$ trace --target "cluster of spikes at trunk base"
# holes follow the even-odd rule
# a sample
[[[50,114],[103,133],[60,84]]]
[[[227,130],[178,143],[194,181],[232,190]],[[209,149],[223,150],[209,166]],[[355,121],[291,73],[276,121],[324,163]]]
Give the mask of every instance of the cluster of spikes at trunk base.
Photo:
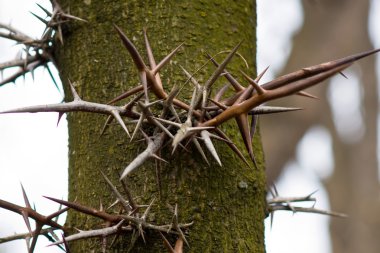
[[[185,235],[188,228],[193,225],[193,222],[187,223],[180,223],[178,216],[178,205],[168,205],[172,218],[168,224],[158,225],[151,222],[149,216],[156,198],[151,200],[149,205],[139,205],[126,184],[122,180],[121,185],[127,198],[126,199],[123,195],[101,170],[100,172],[116,199],[117,200],[105,209],[101,201],[98,209],[84,205],[75,201],[71,202],[50,197],[44,197],[54,202],[60,204],[59,210],[49,215],[43,215],[36,210],[36,207],[31,205],[23,186],[21,185],[25,207],[0,199],[0,207],[15,213],[21,215],[28,229],[28,233],[17,234],[0,238],[0,244],[20,239],[24,239],[29,253],[33,253],[35,249],[39,236],[44,236],[52,243],[48,246],[57,246],[66,252],[70,252],[68,243],[75,241],[93,238],[100,238],[101,242],[102,252],[107,252],[117,241],[122,236],[127,234],[131,235],[131,242],[126,252],[131,252],[135,244],[140,237],[146,243],[146,235],[148,231],[153,231],[160,234],[166,248],[172,253],[180,253],[184,243],[188,245]],[[102,228],[84,230],[60,225],[58,221],[59,216],[69,210],[69,209],[102,221]],[[164,235],[175,237],[176,243],[174,250]],[[29,219],[35,222],[35,228],[33,229]],[[57,231],[62,232],[62,239],[58,236]],[[76,232],[72,231],[74,228]]]
[[[205,162],[210,164],[203,149],[205,147],[220,166],[223,166],[212,139],[223,141],[245,163],[250,166],[244,155],[223,131],[218,127],[225,122],[235,118],[246,150],[255,167],[257,166],[252,145],[258,115],[263,114],[293,111],[301,108],[290,108],[266,106],[262,104],[269,101],[295,94],[308,97],[316,98],[303,90],[323,81],[337,73],[341,73],[355,61],[380,51],[377,49],[309,67],[282,76],[261,85],[259,81],[267,69],[254,78],[242,72],[246,85],[241,84],[227,69],[229,63],[239,49],[241,42],[236,45],[220,63],[208,55],[208,60],[215,65],[215,69],[204,84],[200,84],[193,75],[181,66],[183,73],[188,79],[182,86],[174,85],[170,91],[166,91],[160,77],[160,70],[168,64],[182,46],[183,42],[157,64],[144,28],[144,38],[149,64],[145,63],[142,56],[131,41],[119,27],[115,25],[116,31],[125,47],[129,53],[138,72],[140,86],[133,87],[106,104],[83,101],[75,90],[75,83],[69,82],[73,96],[73,102],[26,107],[4,111],[0,113],[15,113],[58,112],[60,117],[64,113],[78,111],[97,113],[109,115],[102,132],[103,133],[114,118],[121,126],[132,141],[139,132],[143,135],[147,143],[146,149],[142,152],[124,169],[120,179],[124,178],[139,167],[147,160],[151,158],[167,162],[159,156],[161,150],[167,143],[171,143],[173,153],[177,150],[187,153],[190,142],[198,150]],[[193,89],[191,101],[186,102],[177,97],[184,85],[192,85]],[[227,84],[219,89],[213,87],[219,77],[227,79]],[[119,107],[113,104],[132,96],[130,101]],[[149,136],[144,130],[149,126],[154,129]],[[229,88],[233,89],[234,94],[229,96],[224,95]],[[133,131],[130,131],[127,125],[133,125]]]

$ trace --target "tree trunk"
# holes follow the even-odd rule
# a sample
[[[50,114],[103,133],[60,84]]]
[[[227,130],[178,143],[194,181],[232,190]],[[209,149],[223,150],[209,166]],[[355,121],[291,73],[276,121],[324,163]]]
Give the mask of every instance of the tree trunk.
[[[203,51],[213,54],[230,49],[243,39],[243,43],[239,51],[248,62],[251,74],[255,73],[255,36],[256,16],[255,1],[240,1],[232,3],[228,1],[153,1],[149,3],[141,1],[74,1],[62,0],[62,7],[70,7],[71,14],[87,19],[88,23],[73,22],[64,32],[65,44],[56,52],[63,82],[68,92],[68,80],[75,82],[78,93],[84,100],[104,103],[139,83],[138,75],[131,59],[115,31],[113,24],[118,25],[133,42],[142,55],[146,56],[142,30],[145,26],[157,61],[161,59],[181,42],[185,41],[185,46],[164,69],[161,74],[165,90],[169,90],[173,84],[182,85],[186,79],[180,69],[180,64],[193,73],[205,62]],[[172,156],[170,145],[161,152],[169,164],[162,164],[160,175],[162,193],[159,198],[154,161],[149,161],[128,177],[127,182],[139,204],[149,204],[155,196],[157,198],[147,219],[158,224],[170,224],[173,213],[169,207],[178,204],[180,223],[195,221],[186,233],[190,248],[185,245],[185,252],[264,252],[264,234],[263,221],[265,217],[265,179],[260,139],[257,135],[254,141],[255,153],[259,169],[248,168],[223,142],[216,146],[224,166],[213,163],[209,166],[203,162],[201,156],[190,146],[190,152],[178,149]],[[98,207],[100,202],[106,207],[115,201],[101,174],[101,170],[119,187],[119,175],[138,153],[146,148],[145,142],[131,142],[119,125],[111,126],[103,136],[99,135],[106,118],[98,115],[83,113],[68,113],[69,135],[69,199],[93,207]],[[156,231],[145,231],[146,244],[140,236],[131,252],[166,252],[161,238]],[[102,226],[101,221],[71,211],[67,219],[67,225],[85,230]],[[101,252],[101,240],[88,240],[71,244],[71,252]],[[123,236],[109,252],[125,252],[131,245],[131,236]],[[236,143],[242,143],[235,126],[231,124],[222,128]],[[207,80],[214,67],[209,65],[196,76],[201,83]],[[236,73],[245,65],[236,57],[228,68]],[[187,84],[180,95],[183,100],[192,88]],[[177,236],[166,236],[173,244]]]

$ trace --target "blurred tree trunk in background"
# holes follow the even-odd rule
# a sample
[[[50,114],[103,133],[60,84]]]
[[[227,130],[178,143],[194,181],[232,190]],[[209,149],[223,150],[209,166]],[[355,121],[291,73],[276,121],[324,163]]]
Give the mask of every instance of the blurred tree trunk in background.
[[[363,95],[361,108],[365,130],[364,135],[356,141],[351,143],[346,142],[339,136],[332,120],[332,115],[327,98],[327,84],[311,89],[310,92],[318,96],[321,101],[315,101],[296,96],[274,104],[278,105],[285,104],[295,106],[301,106],[306,109],[303,113],[291,113],[262,118],[262,130],[264,147],[267,157],[268,182],[274,182],[279,176],[283,167],[295,154],[297,144],[307,131],[315,124],[321,124],[328,129],[332,137],[335,164],[333,175],[324,182],[329,193],[331,209],[337,211],[345,212],[349,215],[349,219],[331,219],[331,229],[333,248],[333,253],[354,253],[361,252],[372,253],[379,252],[380,244],[380,210],[378,194],[379,186],[377,164],[377,110],[378,106],[377,89],[374,65],[374,57],[370,57],[359,62],[357,66],[351,68],[358,76]],[[368,50],[373,47],[369,40],[368,30],[369,0],[358,1],[348,0],[320,0],[316,1],[302,1],[304,12],[304,25],[293,41],[293,49],[286,66],[282,71],[286,73],[307,66],[334,59],[362,51]],[[358,119],[352,118],[353,123]]]
[[[78,93],[85,99],[104,103],[139,83],[137,73],[131,59],[114,29],[113,24],[120,26],[127,36],[131,38],[145,58],[145,49],[142,30],[146,26],[156,60],[160,60],[181,42],[185,42],[184,48],[162,72],[162,78],[166,91],[175,84],[180,87],[186,79],[178,64],[193,72],[205,62],[202,49],[212,54],[233,48],[239,41],[244,40],[239,52],[247,58],[251,74],[255,72],[256,10],[255,1],[249,0],[235,2],[223,1],[217,3],[206,1],[120,1],[77,1],[61,0],[63,7],[70,5],[71,14],[87,19],[88,23],[70,23],[64,45],[58,52],[58,63],[62,70],[61,75],[67,91],[67,80],[69,79],[77,84]],[[265,217],[265,179],[260,141],[258,135],[255,139],[257,158],[260,170],[249,168],[234,155],[224,143],[217,146],[224,167],[220,167],[214,163],[208,167],[197,152],[184,152],[180,148],[172,157],[170,145],[162,152],[163,158],[170,162],[163,165],[161,171],[162,191],[161,198],[156,200],[149,219],[160,224],[171,223],[173,213],[168,207],[178,204],[180,223],[194,221],[194,225],[189,229],[188,239],[191,248],[186,247],[184,252],[264,252],[264,230],[263,221]],[[68,117],[69,133],[69,199],[94,207],[98,207],[101,200],[107,206],[114,201],[112,194],[99,172],[104,171],[117,185],[119,174],[136,155],[144,150],[146,144],[142,142],[131,142],[120,127],[111,126],[103,137],[98,136],[106,117],[81,113],[75,114],[69,113]],[[154,161],[147,161],[143,167],[126,179],[135,196],[139,196],[139,204],[149,204],[158,194]],[[140,237],[131,252],[166,252],[161,238],[157,232],[146,231],[146,244]],[[95,225],[99,225],[99,221],[74,212],[68,212],[67,225],[84,229],[89,229]],[[101,250],[100,241],[87,241],[72,244],[73,252],[97,252]],[[127,252],[131,240],[130,236],[126,236],[109,252]],[[234,126],[230,125],[223,127],[236,143],[241,141]],[[200,82],[207,80],[215,68],[209,64],[204,73],[196,76]],[[235,70],[242,68],[243,62],[235,59],[228,69]],[[190,94],[190,85],[182,90],[180,97]],[[177,236],[168,236],[169,240],[174,243]],[[219,61],[225,54],[217,57]],[[239,183],[248,186],[239,187]]]

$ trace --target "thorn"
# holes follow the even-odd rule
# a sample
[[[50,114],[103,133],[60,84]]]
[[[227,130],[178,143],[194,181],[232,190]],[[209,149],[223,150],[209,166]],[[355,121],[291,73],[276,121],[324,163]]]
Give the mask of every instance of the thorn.
[[[30,247],[30,251],[33,252],[34,252],[35,247],[42,228],[42,225],[37,222],[36,221],[35,229],[31,245]]]
[[[60,14],[67,18],[77,20],[77,21],[88,22],[87,20],[74,16],[66,13],[64,13]]]
[[[61,91],[59,87],[58,84],[55,79],[52,72],[49,67],[47,63],[45,66],[45,67],[47,70],[49,74],[49,75],[53,82],[56,88],[60,93]]]
[[[162,132],[156,137],[154,141],[149,141],[148,144],[147,148],[134,159],[124,170],[120,178],[120,180],[124,179],[127,175],[139,167],[162,147],[165,137],[166,137],[166,133]]]
[[[120,193],[108,178],[101,170],[100,172],[107,183],[111,189],[115,196],[120,202],[124,208],[126,212],[132,211],[129,205],[125,199],[124,199]]]
[[[137,123],[135,128],[133,132],[131,138],[130,136],[130,141],[131,143],[134,138],[137,132],[140,130],[142,131],[141,126],[145,117],[146,117],[143,112],[142,112]]]
[[[22,184],[23,183],[20,183],[22,191],[24,201],[25,205],[27,208],[31,208],[31,206],[25,190]]]
[[[236,92],[241,91],[243,91],[245,89],[230,73],[225,70],[222,72],[226,75],[224,75],[229,82],[233,87]],[[219,65],[213,57],[207,53],[206,54],[207,57],[217,68]]]
[[[274,216],[274,212],[270,212],[270,224],[271,230],[273,228]]]
[[[137,86],[120,95],[121,96],[118,96],[107,103],[108,105],[113,104],[119,101],[132,95],[144,90],[144,89],[143,85],[138,85],[140,86]]]
[[[188,79],[186,82],[187,83],[189,81],[191,81],[195,87],[195,89],[199,89],[200,91],[201,87],[200,84],[198,82],[194,77],[194,73],[192,76],[183,66],[179,65],[183,72],[184,72]]]
[[[147,69],[147,68],[141,56],[134,45],[129,39],[122,31],[118,26],[114,24],[114,27],[116,30],[124,45],[128,51],[132,58],[139,72],[144,71]]]
[[[53,220],[51,219],[55,218],[55,222],[57,222],[58,219],[61,214],[69,210],[69,207],[62,208],[62,205],[60,204],[59,210],[47,216],[46,215],[46,220]]]
[[[293,107],[284,107],[266,106],[259,106],[254,108],[248,113],[252,115],[270,114],[277,113],[290,112],[294,111],[303,110],[303,108]]]
[[[242,41],[235,46],[223,61],[210,77],[205,84],[205,87],[207,91],[209,91],[212,85],[217,79],[224,70],[227,65],[235,54],[242,43]]]
[[[265,89],[260,86],[256,81],[250,78],[247,74],[242,71],[240,71],[248,82],[249,82],[259,95],[261,95],[265,93]]]
[[[107,118],[107,119],[100,133],[100,136],[102,136],[105,132],[109,125],[112,121],[114,118],[113,116],[109,115]]]
[[[185,237],[185,234],[184,236],[183,232],[179,226],[178,221],[178,206],[176,203],[175,205],[173,219],[174,227],[177,231],[184,242],[189,246],[189,244]]]
[[[216,128],[213,130],[217,132],[215,133],[220,136],[223,139],[227,141],[225,141],[230,148],[249,168],[250,166],[250,165],[242,153],[237,147],[229,138],[224,132],[217,128]]]
[[[252,141],[251,143],[252,138],[250,134],[249,124],[248,115],[246,114],[241,114],[237,116],[236,115],[235,119],[237,123],[240,133],[247,151],[252,160],[253,154]]]
[[[178,46],[162,60],[161,61],[156,67],[152,69],[153,76],[154,75],[156,75],[164,65],[166,65],[170,60],[177,52],[182,46],[185,43],[183,42]]]
[[[341,71],[338,73],[346,79],[348,79],[348,77]]]
[[[160,231],[159,232],[159,233],[161,237],[163,240],[163,242],[166,248],[169,252],[170,253],[176,253],[170,244],[170,243]]]
[[[58,25],[57,30],[57,35],[58,39],[61,43],[62,46],[64,43],[63,38],[62,29],[60,25]]]
[[[70,253],[70,250],[67,242],[63,234],[62,235],[62,240],[64,244],[66,251],[66,253]]]
[[[207,148],[219,165],[220,166],[222,166],[220,159],[214,146],[210,138],[209,132],[205,130],[201,131],[201,136],[203,140],[204,141]]]
[[[220,109],[225,110],[228,108],[227,106],[221,103],[216,100],[214,100],[210,98],[209,97],[209,101],[210,101],[219,107]]]
[[[319,99],[318,97],[311,94],[307,92],[303,91],[300,91],[295,94],[302,96],[303,96],[314,99]]]
[[[258,83],[267,71],[268,70],[270,66],[267,66],[255,79],[254,81]]]
[[[151,157],[163,162],[167,163],[168,165],[169,162],[155,154],[152,154]]]
[[[58,112],[58,116],[57,125],[56,124],[57,128],[59,124],[61,119],[64,114],[63,112]]]
[[[73,97],[74,101],[81,101],[81,99],[76,90],[74,86],[74,82],[73,84],[69,79],[69,84]]]
[[[117,121],[120,124],[127,134],[129,138],[131,138],[130,134],[125,124],[118,111],[114,110],[112,110],[111,113]]]
[[[161,172],[161,165],[160,161],[156,159],[155,162],[155,168],[156,182],[158,190],[159,198],[161,201],[162,199],[162,189]],[[158,155],[161,156],[161,153],[159,149],[158,151]]]
[[[252,143],[256,130],[256,128],[258,120],[258,116],[256,115],[252,115],[251,120],[250,131],[251,143]]]
[[[306,196],[306,199],[308,199],[317,192],[319,191],[317,190],[314,191],[310,193],[310,194]]]
[[[141,219],[145,221],[150,210],[152,206],[155,201],[155,198],[153,198],[151,202],[145,211],[141,218]]]
[[[213,99],[215,101],[219,102],[221,98],[227,90],[229,87],[229,85],[227,84],[223,86],[215,95]]]
[[[273,189],[276,197],[280,195],[279,194],[276,186],[273,182]]]
[[[47,10],[47,9],[40,5],[41,4],[36,3],[38,7],[40,7],[46,14],[46,15],[51,17],[52,15],[52,13]]]
[[[192,140],[196,147],[198,151],[201,155],[203,159],[207,164],[208,165],[210,165],[206,156],[201,146],[196,138],[193,138]]]
[[[33,236],[33,232],[31,228],[31,226],[29,220],[29,216],[27,212],[25,211],[21,211],[22,216],[27,227],[28,231],[29,232],[31,236]]]
[[[32,12],[30,12],[31,14],[39,20],[46,25],[48,25],[48,22],[44,19],[40,17]]]

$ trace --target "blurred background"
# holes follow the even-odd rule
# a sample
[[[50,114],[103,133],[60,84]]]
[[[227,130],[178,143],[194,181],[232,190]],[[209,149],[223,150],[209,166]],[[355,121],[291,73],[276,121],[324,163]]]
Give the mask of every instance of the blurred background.
[[[344,72],[348,79],[338,75],[326,83],[308,91],[320,98],[316,100],[295,96],[271,103],[277,105],[304,107],[303,111],[261,117],[261,131],[266,156],[268,184],[275,183],[281,196],[305,196],[318,189],[315,195],[318,200],[316,207],[345,213],[350,216],[346,220],[311,214],[280,212],[275,214],[273,226],[266,219],[266,234],[267,252],[272,253],[322,253],[378,252],[380,247],[380,221],[378,133],[378,78],[380,74],[379,56],[373,56],[359,62]],[[258,22],[258,72],[271,65],[264,82],[285,73],[380,46],[380,2],[376,0],[257,0]],[[0,115],[0,198],[24,206],[20,185],[23,184],[30,199],[40,212],[48,214],[59,208],[41,196],[46,195],[58,198],[67,198],[67,126],[64,116],[57,128],[57,113],[45,114]],[[0,110],[27,105],[61,102],[63,98],[62,92],[55,87],[46,71],[39,69],[34,74],[35,83],[30,75],[18,79],[15,85],[9,84],[0,88]],[[39,37],[45,27],[28,12],[43,14],[35,2],[47,8],[51,7],[48,0],[32,1],[22,0],[12,1],[0,0],[0,22],[11,25],[33,37]],[[0,237],[27,231],[25,224],[19,216],[0,209]],[[0,39],[0,63],[14,58],[20,49],[11,42]],[[0,253],[26,252],[25,242],[21,240],[0,245]],[[45,247],[49,242],[41,237],[36,252],[50,253],[61,252],[58,248]]]

